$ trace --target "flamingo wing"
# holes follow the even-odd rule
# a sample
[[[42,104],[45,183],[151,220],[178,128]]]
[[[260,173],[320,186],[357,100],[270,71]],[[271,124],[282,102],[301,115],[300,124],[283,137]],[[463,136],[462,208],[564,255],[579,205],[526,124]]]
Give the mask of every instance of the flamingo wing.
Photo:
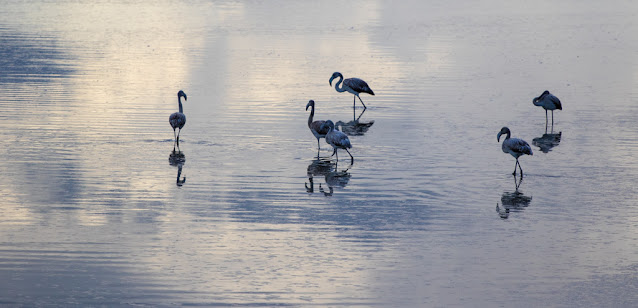
[[[562,106],[560,101],[556,96],[552,95],[550,95],[549,98],[550,100],[554,105],[556,109],[562,110]]]
[[[334,147],[343,148],[352,148],[352,146],[348,137],[345,133],[338,131],[334,131],[326,135],[326,141]]]
[[[326,122],[322,120],[311,122],[309,126],[311,130],[322,136],[325,136],[329,131],[329,127],[322,125]]]
[[[533,153],[531,148],[529,144],[525,141],[521,139],[515,138],[510,138],[503,142],[504,143],[510,152],[514,154],[518,154],[519,156],[525,154],[529,155],[533,155]]]
[[[368,85],[364,80],[357,78],[348,78],[343,81],[343,84],[357,92],[362,93],[367,93],[371,95],[375,95],[371,88]]]

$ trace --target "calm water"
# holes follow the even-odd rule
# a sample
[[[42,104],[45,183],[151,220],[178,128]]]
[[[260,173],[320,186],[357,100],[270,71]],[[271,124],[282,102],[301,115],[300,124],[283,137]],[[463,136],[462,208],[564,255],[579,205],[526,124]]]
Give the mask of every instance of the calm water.
[[[636,306],[638,302],[638,130],[638,5],[631,1],[562,1],[509,2],[489,1],[376,2],[200,1],[29,3],[2,1],[0,18],[0,127],[2,132],[0,198],[0,306],[132,306],[356,306],[405,307]],[[340,121],[353,144],[354,165],[350,166],[345,151],[337,165],[325,141],[317,159],[316,140],[308,130],[305,106],[309,99],[317,101],[316,119]],[[521,183],[511,175],[515,159],[503,153],[495,136],[503,125],[531,144],[535,155],[520,158],[525,175]],[[377,96],[361,95],[368,109],[352,108],[352,95],[336,92],[327,82],[334,71],[366,80]],[[181,136],[182,157],[172,155],[173,135],[167,117],[177,110],[176,93],[182,88],[189,96],[183,107],[188,120]],[[555,112],[555,126],[546,130],[543,109],[532,105],[532,99],[548,88],[562,100],[564,110]]]

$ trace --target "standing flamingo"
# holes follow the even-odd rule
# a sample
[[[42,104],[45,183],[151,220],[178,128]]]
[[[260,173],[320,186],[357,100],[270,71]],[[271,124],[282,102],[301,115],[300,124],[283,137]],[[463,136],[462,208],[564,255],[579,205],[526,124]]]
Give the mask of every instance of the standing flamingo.
[[[520,156],[527,154],[528,155],[533,155],[532,149],[527,142],[521,139],[515,138],[510,138],[511,131],[507,127],[503,127],[497,135],[497,141],[501,141],[500,140],[501,135],[506,134],[505,139],[502,144],[502,151],[505,153],[511,154],[516,160],[515,168],[513,174],[516,175],[516,166],[518,165],[522,177],[523,173],[522,169],[518,160]]]
[[[318,144],[318,153],[320,149],[320,144],[319,142],[320,138],[325,138],[325,137],[329,130],[329,128],[324,126],[325,121],[321,120],[313,121],[314,114],[315,110],[315,104],[314,100],[310,100],[306,106],[306,112],[310,106],[311,108],[311,112],[308,119],[308,126],[310,130],[313,134],[317,140]]]
[[[546,89],[540,96],[533,99],[533,105],[540,106],[544,108],[546,112],[546,127],[548,123],[548,117],[547,110],[552,110],[552,127],[554,122],[553,117],[553,111],[557,109],[562,111],[562,106],[560,100],[555,96],[548,91]]]
[[[334,150],[332,155],[336,155],[338,159],[337,149],[343,149],[347,151],[351,158],[351,164],[353,164],[354,158],[348,150],[349,148],[353,148],[348,137],[345,133],[335,130],[334,121],[328,120],[322,125],[322,129],[326,126],[329,130],[325,137],[326,142],[332,146]]]
[[[349,78],[344,80],[343,75],[339,72],[334,72],[329,81],[330,86],[334,78],[340,78],[335,85],[336,92],[348,92],[354,94],[353,101],[353,108],[355,107],[356,101],[355,97],[359,99],[365,109],[367,108],[361,99],[359,95],[361,93],[367,93],[374,96],[375,94],[364,80],[357,78]],[[338,85],[342,84],[341,89]]]
[[[177,145],[178,150],[179,148],[179,134],[184,126],[186,122],[186,117],[183,112],[183,108],[181,100],[182,95],[186,101],[188,96],[181,90],[177,93],[178,99],[179,111],[171,114],[169,118],[169,122],[174,131],[174,135],[175,139],[174,144],[174,151],[175,149],[175,142]],[[176,129],[180,130],[176,133]]]

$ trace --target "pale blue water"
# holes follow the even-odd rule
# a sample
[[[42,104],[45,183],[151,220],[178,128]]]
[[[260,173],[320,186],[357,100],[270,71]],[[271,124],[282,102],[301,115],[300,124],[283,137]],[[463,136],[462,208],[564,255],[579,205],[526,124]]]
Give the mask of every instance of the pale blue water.
[[[2,130],[0,200],[0,305],[7,306],[222,306],[539,307],[633,307],[638,303],[638,190],[637,133],[635,127],[638,110],[638,5],[630,1],[507,2],[298,2],[90,2],[25,3],[4,1],[0,13],[0,124]],[[317,160],[316,140],[307,128],[306,102],[317,101],[316,119],[341,121],[353,145],[354,164],[350,166],[346,152],[340,151],[338,165],[324,140]],[[336,92],[327,82],[334,71],[366,80],[377,95],[360,95],[368,107],[359,120],[359,130],[350,124],[363,110],[358,102],[353,116],[352,95]],[[531,144],[535,155],[520,158],[525,175],[521,183],[511,175],[515,160],[502,152],[495,136],[503,125]],[[183,157],[172,156],[173,136],[167,117],[177,110],[176,93],[182,88],[189,96],[183,107],[188,120],[180,138]],[[562,100],[564,110],[554,112],[555,124],[546,133],[544,111],[531,100],[548,89]]]

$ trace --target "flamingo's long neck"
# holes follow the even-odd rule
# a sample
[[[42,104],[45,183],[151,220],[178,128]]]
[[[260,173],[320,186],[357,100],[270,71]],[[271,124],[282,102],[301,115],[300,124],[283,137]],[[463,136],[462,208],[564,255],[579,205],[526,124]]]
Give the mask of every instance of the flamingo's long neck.
[[[178,97],[179,113],[183,113],[183,108],[181,100],[181,96],[178,96]]]
[[[311,112],[308,119],[308,126],[310,127],[312,122],[313,122],[314,111],[315,111],[314,105],[311,105]]]
[[[344,79],[345,78],[341,75],[337,76],[340,78],[336,84],[335,83],[335,87],[336,91],[340,92],[344,92],[348,91],[343,87],[343,84],[340,89],[339,86],[342,82]]]
[[[508,132],[507,133],[505,139],[505,140],[510,139],[510,134],[512,133]]]

